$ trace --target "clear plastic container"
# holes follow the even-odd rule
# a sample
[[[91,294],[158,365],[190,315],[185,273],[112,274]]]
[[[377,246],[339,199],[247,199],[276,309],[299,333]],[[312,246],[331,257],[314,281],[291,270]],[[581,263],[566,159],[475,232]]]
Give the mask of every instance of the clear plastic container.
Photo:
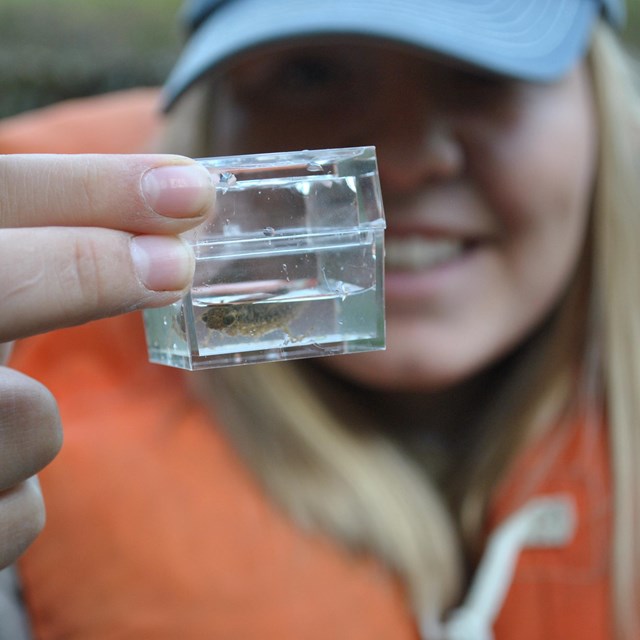
[[[190,293],[172,306],[144,311],[149,357],[152,362],[193,370],[214,367],[384,349],[383,246],[385,223],[374,147],[294,152],[204,159],[199,161],[212,173],[217,184],[216,214],[186,235],[196,255],[195,279]]]

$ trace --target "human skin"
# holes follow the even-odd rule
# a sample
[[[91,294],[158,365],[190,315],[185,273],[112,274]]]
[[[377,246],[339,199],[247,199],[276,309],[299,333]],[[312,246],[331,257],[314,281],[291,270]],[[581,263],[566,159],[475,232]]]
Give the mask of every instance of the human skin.
[[[143,307],[165,305],[178,299],[191,282],[194,261],[191,252],[175,235],[201,222],[213,203],[214,189],[207,172],[188,159],[175,156],[14,156],[0,156],[0,365],[7,363],[11,340],[63,326],[67,326]],[[62,435],[56,401],[42,384],[5,366],[0,366],[0,568],[12,562],[37,535],[44,523],[44,508],[38,485],[32,476],[50,462],[60,448]]]
[[[323,363],[358,383],[396,391],[437,391],[463,383],[524,341],[558,303],[575,269],[585,237],[596,164],[597,132],[591,87],[586,64],[580,63],[562,79],[550,84],[532,84],[490,76],[414,53],[372,45],[333,45],[280,50],[237,65],[221,85],[224,128],[213,126],[216,151],[228,153],[365,145],[376,145],[387,224],[386,293],[387,351],[332,358]]]

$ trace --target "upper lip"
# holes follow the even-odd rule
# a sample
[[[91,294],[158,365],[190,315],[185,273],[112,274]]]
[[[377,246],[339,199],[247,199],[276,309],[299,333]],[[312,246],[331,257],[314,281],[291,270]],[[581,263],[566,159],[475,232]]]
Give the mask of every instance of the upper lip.
[[[386,238],[403,238],[422,237],[428,239],[466,243],[488,241],[495,238],[497,234],[471,225],[455,224],[435,224],[428,220],[411,222],[407,221],[398,222],[387,219]]]
[[[424,193],[408,201],[399,201],[393,198],[385,202],[387,237],[399,237],[420,236],[430,238],[466,242],[491,240],[496,238],[500,232],[497,221],[488,209],[476,197],[471,197],[468,191],[460,192],[432,192]]]

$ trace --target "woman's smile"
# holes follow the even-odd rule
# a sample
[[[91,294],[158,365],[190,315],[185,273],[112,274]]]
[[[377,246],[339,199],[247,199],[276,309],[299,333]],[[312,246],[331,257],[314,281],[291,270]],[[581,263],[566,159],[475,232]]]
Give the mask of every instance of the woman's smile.
[[[413,307],[423,310],[437,302],[438,298],[463,295],[469,283],[478,278],[477,267],[474,278],[474,266],[478,250],[482,245],[480,241],[447,235],[414,234],[403,236],[388,234],[385,241],[385,294],[388,315],[393,315],[395,311],[404,310]]]
[[[450,261],[462,255],[465,245],[463,241],[459,239],[448,238],[426,237],[418,235],[412,235],[405,237],[396,237],[388,235],[386,240],[385,263],[387,270],[393,272],[417,272],[426,270]]]

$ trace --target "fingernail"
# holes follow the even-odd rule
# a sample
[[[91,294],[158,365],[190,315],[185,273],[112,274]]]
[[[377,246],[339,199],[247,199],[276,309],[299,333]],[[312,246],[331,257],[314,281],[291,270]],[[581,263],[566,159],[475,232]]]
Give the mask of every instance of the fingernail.
[[[193,276],[194,264],[193,252],[187,244],[173,236],[136,236],[131,239],[131,255],[136,272],[140,280],[147,289],[155,291],[178,291],[188,287]]]
[[[186,218],[195,217],[204,213],[211,203],[214,187],[209,172],[202,166],[198,164],[176,165],[156,167],[147,171],[141,178],[141,190],[147,204],[159,215],[178,218]]]

